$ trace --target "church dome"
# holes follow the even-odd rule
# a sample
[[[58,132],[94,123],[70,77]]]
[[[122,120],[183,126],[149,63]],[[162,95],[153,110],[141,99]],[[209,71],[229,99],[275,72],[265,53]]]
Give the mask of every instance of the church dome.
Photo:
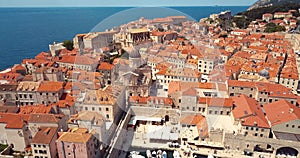
[[[269,74],[268,70],[264,69],[260,71],[259,74],[261,76],[265,77],[269,77]]]

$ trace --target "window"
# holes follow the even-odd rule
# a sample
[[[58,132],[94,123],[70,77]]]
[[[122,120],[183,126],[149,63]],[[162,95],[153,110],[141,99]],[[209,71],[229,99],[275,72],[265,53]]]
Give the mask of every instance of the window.
[[[99,111],[101,111],[101,108],[99,106]]]
[[[258,136],[257,132],[256,134],[255,132],[254,136]]]
[[[109,108],[106,108],[106,111],[109,111]]]
[[[92,111],[96,110],[94,109],[96,108],[92,107]]]
[[[85,110],[88,110],[88,107],[85,107]]]
[[[109,119],[109,115],[107,113],[106,118]]]
[[[43,148],[46,148],[46,145],[43,145]]]
[[[38,150],[34,150],[34,153],[38,153]]]
[[[260,137],[263,137],[263,134],[260,134]]]
[[[218,111],[215,111],[215,114],[218,114]]]
[[[292,125],[292,128],[295,128],[295,125]]]
[[[286,127],[289,127],[288,123],[287,125],[286,123]]]
[[[209,114],[212,114],[212,110],[209,110]]]

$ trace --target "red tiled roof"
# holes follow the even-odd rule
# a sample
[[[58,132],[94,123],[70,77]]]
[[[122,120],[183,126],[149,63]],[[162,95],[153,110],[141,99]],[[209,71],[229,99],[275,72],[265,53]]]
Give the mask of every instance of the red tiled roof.
[[[66,55],[61,57],[63,58],[58,61],[64,63],[76,64],[85,65],[89,65],[96,64],[98,61],[94,59],[84,56],[77,55],[77,56]]]
[[[228,86],[233,87],[251,87],[249,88],[254,87],[256,86],[254,82],[244,81],[232,80],[228,80]]]
[[[186,96],[196,96],[197,94],[197,92],[195,88],[189,88],[189,89],[183,92],[182,94]]]
[[[29,105],[25,106],[21,106],[20,109],[19,114],[26,114],[41,113],[50,113],[52,108],[50,106],[40,105],[34,106],[36,105]]]
[[[265,108],[266,115],[272,126],[273,126],[291,121],[300,119],[300,109],[286,100],[280,100],[278,101],[264,105],[264,110]]]
[[[50,145],[48,144],[50,144],[52,140],[57,138],[57,132],[58,128],[56,127],[40,127],[38,132],[37,132],[33,138],[31,143],[44,144]]]
[[[247,97],[247,96],[243,94],[243,95],[232,97],[232,98],[234,102],[234,108],[232,112],[235,119],[239,119],[242,120],[242,125],[247,126],[256,126],[264,128],[270,128],[267,119],[266,119],[262,110],[260,107],[260,105],[255,99]]]
[[[40,92],[57,92],[63,89],[63,84],[64,84],[63,82],[47,81],[43,81],[40,85],[37,91]]]
[[[47,114],[30,114],[28,121],[28,122],[33,123],[58,123],[62,117],[63,115]]]
[[[13,114],[9,114],[3,113],[4,114],[0,114],[0,123],[4,123],[6,124],[5,128],[14,129],[22,129],[24,126],[28,118],[28,115]]]
[[[180,119],[180,123],[186,125],[196,125],[199,133],[199,137],[204,138],[202,137],[207,137],[208,135],[208,125],[205,117],[201,115],[185,115],[187,116],[182,116]]]
[[[159,97],[151,96],[147,97],[135,96],[131,96],[130,98],[130,102],[145,104],[147,104],[149,102],[154,101],[154,104],[157,100],[159,104],[163,104],[162,103],[166,105],[173,105],[173,100],[171,98],[165,97]]]
[[[26,68],[23,66],[19,64],[20,65],[16,65],[16,66],[12,68],[12,72],[22,71],[26,71]]]
[[[169,84],[168,90],[168,94],[171,94],[175,92],[181,91],[181,81],[171,81]]]
[[[233,102],[232,98],[207,98],[207,102],[208,106],[212,106],[225,107],[231,107],[233,106]]]
[[[180,120],[181,125],[182,124],[189,125],[195,125],[197,124],[204,119],[206,118],[202,115],[185,115],[187,116],[182,116]]]
[[[49,53],[45,52],[42,52],[35,56],[35,59],[40,60],[47,60],[47,58],[51,57]]]
[[[114,67],[115,66],[107,62],[101,62],[99,66],[98,65],[98,70],[112,70]]]

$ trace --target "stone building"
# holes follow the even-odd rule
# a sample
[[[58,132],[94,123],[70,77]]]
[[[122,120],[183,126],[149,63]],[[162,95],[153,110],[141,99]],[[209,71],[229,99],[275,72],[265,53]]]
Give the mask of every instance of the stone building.
[[[107,62],[101,62],[98,67],[97,70],[99,72],[102,74],[103,74],[104,83],[107,84],[111,84],[112,80],[112,76],[114,73],[114,65],[111,64]]]
[[[19,100],[19,104],[22,105],[32,105],[36,103],[38,103],[38,99],[36,93],[40,85],[40,82],[39,82],[24,81],[20,82],[17,88],[17,95]]]
[[[83,158],[94,158],[96,154],[95,147],[94,149],[95,143],[95,138],[94,138],[92,133],[88,133],[88,130],[84,128],[75,128],[65,132],[59,133],[59,137],[56,141],[56,144],[58,152],[58,156],[59,158],[63,158],[67,157],[74,158],[78,157]]]
[[[57,150],[55,142],[56,142],[58,129],[57,127],[40,127],[38,132],[36,133],[31,142],[31,146],[32,152],[33,157],[38,158],[36,157],[53,158],[57,158]]]
[[[147,66],[143,67],[141,67],[135,70],[131,73],[126,73],[123,75],[124,77],[128,83],[127,90],[129,95],[132,96],[149,96],[150,94],[150,88],[152,84],[152,79],[151,68]]]
[[[113,39],[113,35],[117,33],[116,31],[109,31],[105,32],[96,32],[90,33],[85,36],[84,35],[83,41],[85,50],[87,48],[89,49],[96,50],[103,47],[107,47],[111,42],[112,44]]]
[[[63,82],[47,81],[42,81],[40,85],[36,92],[37,98],[38,103],[43,104],[48,104],[58,102],[63,93],[63,87],[64,83]]]
[[[27,127],[26,121],[26,116],[21,115],[17,114],[0,114],[0,143],[2,144],[11,145],[12,148],[16,151],[20,151],[22,152],[26,150],[24,149],[30,145],[30,133]]]
[[[270,126],[267,119],[265,117],[264,113],[261,108],[259,102],[258,102],[254,99],[243,94],[238,96],[232,97],[234,104],[233,111],[232,111],[235,122],[237,124],[240,126],[240,133],[245,135],[246,136],[248,135],[256,137],[260,137],[269,138],[270,130]]]
[[[18,86],[19,85],[13,84],[1,84],[0,87],[0,98],[3,102],[4,103],[6,104],[4,105],[17,105],[18,98],[17,95],[16,91]]]
[[[135,96],[131,96],[129,102],[130,100],[130,106],[150,107],[157,108],[161,108],[172,109],[174,106],[172,99],[167,97],[157,97],[153,96],[145,97]]]
[[[107,120],[114,123],[118,122],[122,113],[125,109],[125,90],[114,86],[107,86],[103,88],[98,90],[89,90],[87,91],[84,99],[83,104],[77,105],[78,112],[79,111],[93,111],[98,112],[103,115],[106,119]]]
[[[264,105],[265,113],[266,111],[266,116],[270,123],[272,131],[273,137],[277,139],[282,139],[294,141],[298,141],[297,137],[300,133],[300,110],[296,106],[285,100],[280,100],[278,101]]]
[[[68,127],[72,129],[75,128],[85,128],[89,130],[87,131],[93,132],[94,137],[96,138],[98,142],[96,147],[95,145],[95,151],[97,151],[96,157],[101,157],[103,156],[104,148],[106,148],[112,138],[114,132],[115,131],[111,130],[115,128],[111,128],[105,129],[107,128],[107,124],[105,120],[106,119],[104,116],[97,112],[89,111],[82,111],[75,115],[72,115],[70,119],[68,121]]]
[[[134,29],[131,29],[115,34],[113,38],[115,43],[121,43],[122,47],[130,47],[142,42],[149,41],[150,39],[150,33],[149,29],[145,28],[138,28]]]
[[[52,68],[44,67],[40,67],[42,68],[37,68],[35,72],[32,73],[33,81],[60,81],[64,81],[64,78],[63,73],[60,69],[51,67]]]
[[[71,69],[76,69],[90,71],[95,71],[98,65],[98,61],[95,59],[90,58],[85,56],[80,55],[74,56],[64,55],[66,56],[62,56],[57,62],[58,63],[60,67],[65,67]]]
[[[66,131],[67,129],[67,123],[66,125],[67,120],[66,116],[65,116],[61,114],[45,114],[39,113],[41,114],[30,114],[27,123],[28,121],[28,130],[30,131],[31,135],[31,136],[35,136],[36,133],[39,132],[39,128],[42,127],[57,127],[58,129],[58,131]]]

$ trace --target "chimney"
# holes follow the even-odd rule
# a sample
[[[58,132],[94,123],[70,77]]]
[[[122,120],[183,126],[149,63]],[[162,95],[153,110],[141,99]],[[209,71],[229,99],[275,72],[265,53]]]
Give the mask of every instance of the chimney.
[[[290,108],[289,113],[293,113],[294,111],[294,109],[292,108]]]
[[[257,126],[257,122],[254,122],[254,126]]]

